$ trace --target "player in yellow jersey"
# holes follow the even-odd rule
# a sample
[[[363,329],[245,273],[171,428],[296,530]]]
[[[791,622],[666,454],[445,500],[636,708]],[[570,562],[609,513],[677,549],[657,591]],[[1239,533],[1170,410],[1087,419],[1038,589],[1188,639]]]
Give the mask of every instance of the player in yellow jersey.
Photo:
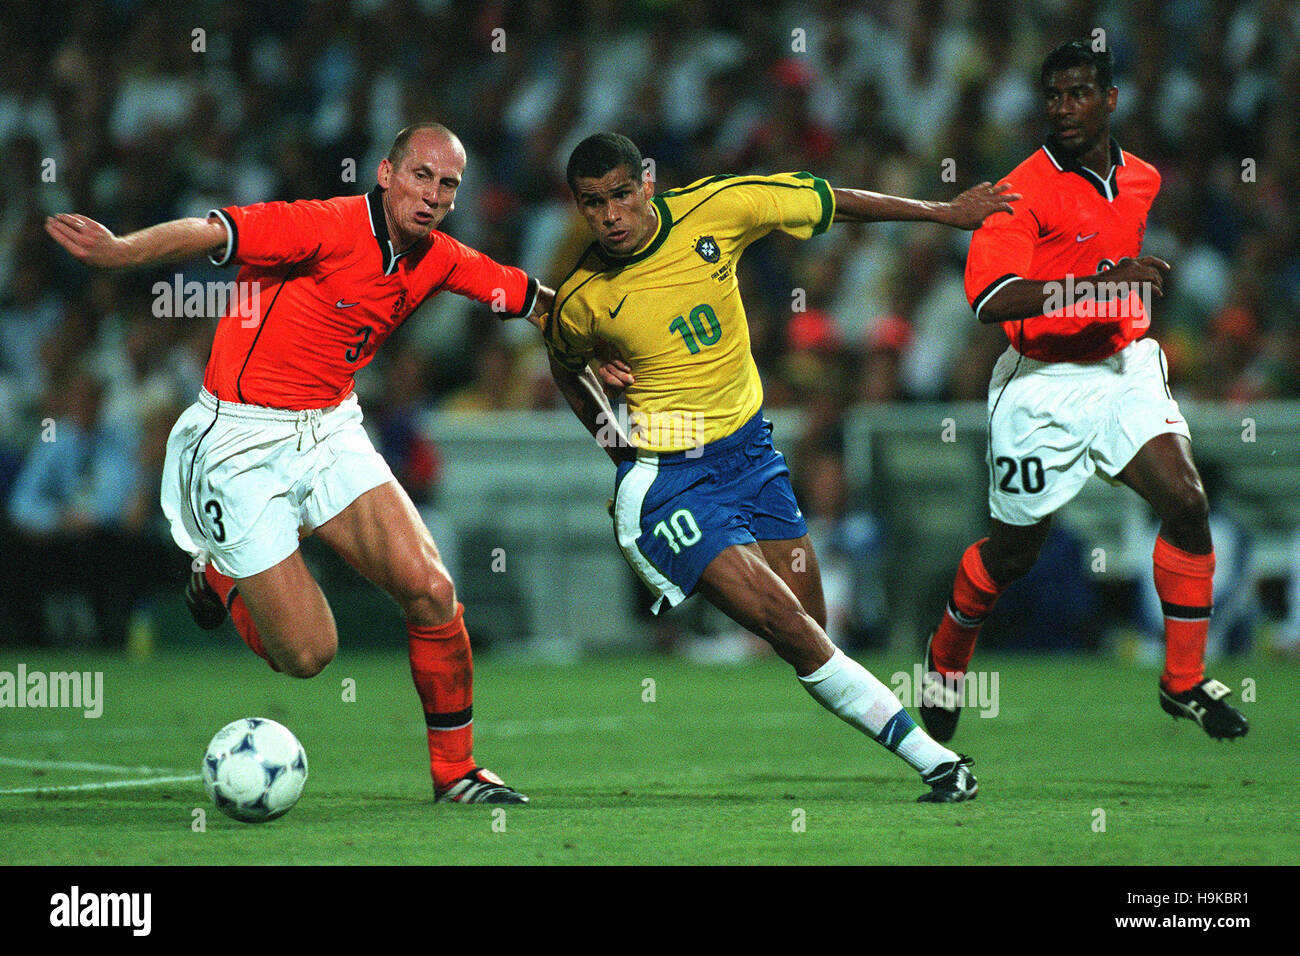
[[[568,162],[568,184],[596,240],[559,287],[544,329],[555,380],[577,415],[617,464],[614,517],[617,542],[632,567],[656,596],[654,610],[678,604],[696,589],[737,623],[768,640],[819,703],[906,760],[930,787],[922,802],[955,802],[973,798],[978,787],[965,758],[938,744],[913,722],[896,697],[866,669],[834,647],[824,632],[826,613],[816,556],[792,490],[784,457],[771,445],[771,425],[761,416],[762,387],[752,355],[736,274],[739,257],[750,243],[776,229],[806,240],[838,221],[929,220],[971,230],[1018,198],[985,182],[947,203],[930,203],[831,186],[809,173],[714,177],[655,197],[653,181],[643,180],[641,151],[623,135],[602,132],[579,143]],[[620,430],[606,397],[583,370],[607,342],[626,362],[627,427]]]

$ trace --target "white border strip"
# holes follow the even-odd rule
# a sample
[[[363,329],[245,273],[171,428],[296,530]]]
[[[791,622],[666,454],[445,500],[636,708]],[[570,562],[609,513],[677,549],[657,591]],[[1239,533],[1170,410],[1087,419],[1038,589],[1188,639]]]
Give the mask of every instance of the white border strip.
[[[656,598],[652,611],[656,613],[661,609],[663,600],[667,600],[670,607],[676,606],[686,599],[682,590],[659,571],[640,551],[636,541],[641,533],[641,513],[645,498],[658,475],[659,467],[657,460],[647,457],[639,457],[624,477],[618,489],[614,511],[617,541],[629,563]]]

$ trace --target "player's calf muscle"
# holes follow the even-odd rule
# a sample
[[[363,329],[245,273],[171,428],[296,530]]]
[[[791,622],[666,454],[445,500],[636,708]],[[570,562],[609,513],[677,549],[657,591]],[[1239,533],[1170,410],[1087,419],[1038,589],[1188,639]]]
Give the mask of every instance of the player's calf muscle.
[[[788,646],[795,650],[807,643],[803,639],[811,629],[812,619],[792,597],[765,590],[755,595],[757,605],[754,620],[759,634],[775,645]]]
[[[1006,551],[996,551],[981,550],[981,557],[989,574],[997,584],[1005,586],[1024,576],[1032,569],[1037,560],[1039,552],[1038,548],[1021,548],[1020,550]]]
[[[1209,554],[1213,549],[1212,538],[1208,522],[1208,513],[1203,516],[1190,516],[1185,519],[1175,518],[1166,518],[1161,522],[1160,535],[1175,547],[1192,554]]]
[[[810,673],[827,660],[833,651],[817,624],[792,597],[768,592],[755,593],[743,587],[727,590],[713,587],[706,590],[715,605],[739,624],[767,641],[782,659],[796,668],[799,674]]]
[[[768,641],[777,653],[800,673],[809,673],[828,659],[833,649],[817,623],[806,611],[795,596],[759,554],[737,545],[722,552],[706,569],[700,583],[706,595],[716,606],[739,624]]]
[[[814,619],[800,608],[782,608],[782,615],[776,621],[777,625],[766,638],[782,659],[793,666],[800,675],[806,675],[825,663],[835,650]]]

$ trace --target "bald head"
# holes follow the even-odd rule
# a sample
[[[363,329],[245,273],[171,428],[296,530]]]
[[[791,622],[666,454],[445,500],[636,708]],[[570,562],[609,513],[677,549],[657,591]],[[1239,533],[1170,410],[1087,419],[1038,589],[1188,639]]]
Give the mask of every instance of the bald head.
[[[419,145],[451,145],[463,155],[464,149],[458,137],[448,128],[442,124],[434,122],[428,122],[410,125],[399,132],[391,145],[387,158],[392,165],[400,167],[412,148],[412,141],[416,140]]]

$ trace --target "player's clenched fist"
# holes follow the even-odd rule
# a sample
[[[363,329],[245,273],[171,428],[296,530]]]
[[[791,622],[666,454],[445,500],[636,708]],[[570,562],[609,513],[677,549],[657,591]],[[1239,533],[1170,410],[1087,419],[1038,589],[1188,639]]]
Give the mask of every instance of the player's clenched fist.
[[[961,193],[947,204],[948,210],[943,220],[946,224],[960,229],[971,230],[977,229],[989,215],[999,212],[1013,213],[1012,203],[1021,199],[1021,195],[1009,192],[1011,185],[1006,183],[995,186],[988,182],[983,182]]]
[[[1171,268],[1169,263],[1155,256],[1142,256],[1135,259],[1126,257],[1119,260],[1115,266],[1105,271],[1106,280],[1114,282],[1124,282],[1136,284],[1148,283],[1158,296],[1163,296],[1163,283]]]

